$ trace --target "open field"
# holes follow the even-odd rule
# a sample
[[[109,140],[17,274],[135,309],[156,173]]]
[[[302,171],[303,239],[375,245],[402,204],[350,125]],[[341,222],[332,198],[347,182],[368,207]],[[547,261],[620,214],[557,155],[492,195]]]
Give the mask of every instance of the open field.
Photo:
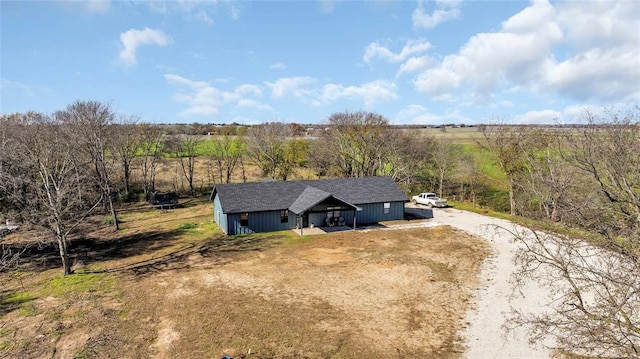
[[[54,260],[36,261],[34,252],[31,264],[18,271],[2,274],[0,292],[0,357],[61,358],[132,358],[145,357],[168,358],[217,358],[227,354],[236,357],[251,350],[250,358],[417,358],[458,358],[463,350],[460,335],[472,290],[479,285],[478,276],[480,264],[489,252],[486,242],[448,227],[355,231],[300,237],[290,231],[234,237],[223,236],[211,221],[211,205],[204,201],[193,201],[182,208],[163,212],[136,205],[123,211],[123,230],[115,234],[110,228],[99,228],[73,246],[77,274],[62,278]]]

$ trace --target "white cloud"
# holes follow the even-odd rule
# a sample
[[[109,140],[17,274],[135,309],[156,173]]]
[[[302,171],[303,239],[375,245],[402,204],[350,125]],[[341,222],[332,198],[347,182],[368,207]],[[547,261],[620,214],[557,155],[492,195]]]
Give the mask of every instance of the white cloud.
[[[136,53],[138,48],[143,45],[151,45],[166,46],[170,43],[170,39],[162,31],[146,28],[143,30],[132,29],[120,34],[120,40],[122,45],[122,49],[119,55],[119,58],[122,63],[127,66],[131,66],[136,64]]]
[[[629,14],[640,12],[640,3],[625,1],[603,3],[594,1],[577,3],[572,1],[551,4],[545,0],[535,0],[529,6],[505,21],[498,32],[477,34],[471,37],[458,53],[445,56],[441,62],[419,74],[414,81],[416,89],[436,99],[452,99],[461,91],[470,91],[477,102],[490,99],[496,89],[506,87],[543,94],[555,92],[572,99],[584,100],[593,99],[605,101],[628,98],[638,93],[640,78],[640,35],[637,30],[640,26],[640,18]],[[591,26],[591,21],[598,30],[594,31]]]
[[[215,16],[223,9],[227,11],[229,17],[235,20],[239,19],[241,14],[242,4],[238,2],[211,0],[180,0],[176,1],[143,1],[144,4],[153,11],[163,14],[174,13],[180,13],[184,15],[184,19],[188,21],[196,20],[204,23],[208,25],[213,25]]]
[[[320,96],[312,103],[317,106],[337,101],[341,99],[345,99],[362,101],[365,107],[369,108],[377,104],[398,98],[397,91],[397,87],[394,83],[384,80],[379,80],[367,83],[358,86],[345,86],[337,84],[327,84],[323,86]]]
[[[308,97],[313,91],[305,86],[315,83],[315,79],[308,77],[291,77],[289,78],[281,78],[273,82],[265,82],[265,85],[272,89],[272,97],[275,98],[294,97],[303,99]]]
[[[241,8],[235,4],[230,4],[230,8],[231,18],[234,20],[238,20],[240,17]]]
[[[440,0],[436,1],[436,9],[430,14],[426,12],[423,7],[423,0],[418,0],[418,4],[412,15],[412,19],[414,28],[432,28],[442,23],[459,18],[461,13],[459,9],[461,1],[457,0]]]
[[[270,69],[275,70],[283,70],[287,68],[285,64],[283,63],[277,63],[270,65]]]
[[[515,117],[513,122],[521,124],[552,124],[558,121],[562,118],[562,113],[558,111],[554,110],[540,110],[536,111],[530,111],[523,114]]]
[[[272,107],[268,105],[255,100],[249,99],[240,99],[236,104],[240,107],[249,108],[253,108],[264,111],[273,111]]]
[[[22,83],[2,78],[0,81],[0,93],[4,93],[7,96],[12,94],[14,95],[17,93],[22,93],[31,98],[36,96],[40,93],[49,92],[48,88],[41,87],[29,85]],[[2,110],[1,105],[0,107],[0,113]]]
[[[111,0],[87,0],[84,2],[86,11],[90,13],[106,13],[110,10],[111,6]]]
[[[173,96],[174,101],[186,104],[187,108],[178,114],[179,116],[186,117],[193,115],[208,115],[213,116],[218,114],[223,107],[232,104],[244,108],[253,108],[265,111],[272,111],[271,107],[255,99],[261,97],[262,93],[261,89],[257,86],[249,84],[240,85],[231,92],[221,91],[207,82],[201,81],[195,81],[173,74],[165,74],[164,76],[168,83],[179,88]]]
[[[336,0],[320,0],[319,2],[320,8],[323,13],[328,14],[332,13],[335,10],[336,6]]]
[[[441,115],[429,111],[429,109],[421,105],[414,104],[408,106],[401,110],[391,119],[391,123],[396,124],[410,124],[433,125],[437,125],[449,123],[456,123],[458,124],[465,123],[469,124],[473,122],[468,118],[460,114],[459,110],[454,110]]]
[[[200,10],[194,13],[196,14],[192,15],[197,19],[207,24],[208,25],[212,25],[214,24],[214,20],[213,19],[207,11]]]
[[[416,40],[408,40],[406,44],[399,53],[394,53],[387,48],[383,46],[378,42],[371,43],[365,50],[363,57],[364,62],[370,65],[371,61],[377,58],[393,63],[401,62],[413,55],[428,51],[432,45],[424,39],[418,39]]]
[[[426,56],[422,56],[418,57],[413,57],[409,58],[406,62],[401,65],[396,77],[400,77],[402,75],[406,73],[414,73],[428,68],[431,62],[430,57]]]
[[[217,115],[224,102],[221,92],[206,82],[200,81],[193,81],[174,74],[165,74],[164,77],[170,84],[179,86],[186,87],[186,91],[179,91],[174,94],[173,99],[178,102],[188,104],[187,109],[179,113],[179,116],[200,115]]]

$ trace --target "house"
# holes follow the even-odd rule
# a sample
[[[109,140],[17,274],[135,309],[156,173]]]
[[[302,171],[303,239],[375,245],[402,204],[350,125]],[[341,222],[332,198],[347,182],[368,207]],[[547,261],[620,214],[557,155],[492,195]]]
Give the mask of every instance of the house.
[[[238,234],[274,231],[313,226],[320,227],[338,225],[348,225],[354,227],[358,224],[376,223],[382,221],[404,219],[404,205],[408,200],[404,193],[390,177],[364,177],[362,178],[344,178],[313,180],[287,181],[282,182],[278,181],[216,185],[213,189],[210,198],[214,204],[214,219],[226,234]]]

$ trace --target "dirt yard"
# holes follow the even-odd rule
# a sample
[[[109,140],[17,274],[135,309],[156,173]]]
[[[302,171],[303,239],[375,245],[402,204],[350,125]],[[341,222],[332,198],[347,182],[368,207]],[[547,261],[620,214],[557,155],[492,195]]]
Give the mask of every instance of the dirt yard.
[[[117,255],[84,251],[87,261],[77,274],[63,278],[56,268],[2,274],[0,321],[0,357],[67,358],[219,358],[226,354],[238,358],[458,358],[464,350],[460,336],[473,288],[477,288],[480,264],[489,252],[486,242],[446,226],[385,230],[354,231],[302,237],[288,231],[261,235],[225,237],[210,222],[210,204],[204,203],[166,213],[141,211],[126,215],[125,228],[119,235],[127,238]],[[143,236],[147,241],[132,240]]]

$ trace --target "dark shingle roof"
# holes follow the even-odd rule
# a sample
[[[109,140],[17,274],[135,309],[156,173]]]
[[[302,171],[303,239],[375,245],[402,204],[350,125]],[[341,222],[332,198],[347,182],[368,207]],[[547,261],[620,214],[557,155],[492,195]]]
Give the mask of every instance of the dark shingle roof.
[[[318,203],[330,197],[331,197],[331,193],[315,188],[316,187],[307,186],[304,190],[288,208],[292,212],[298,214],[304,211]]]
[[[303,207],[322,193],[323,191],[341,200],[355,205],[373,203],[399,201],[407,201],[408,199],[394,181],[389,177],[363,177],[361,178],[342,178],[317,180],[256,182],[257,183],[219,184],[214,187],[211,196],[212,201],[217,193],[224,213],[231,213],[252,212],[289,209],[300,198],[296,206]],[[314,188],[301,197],[309,185]]]

